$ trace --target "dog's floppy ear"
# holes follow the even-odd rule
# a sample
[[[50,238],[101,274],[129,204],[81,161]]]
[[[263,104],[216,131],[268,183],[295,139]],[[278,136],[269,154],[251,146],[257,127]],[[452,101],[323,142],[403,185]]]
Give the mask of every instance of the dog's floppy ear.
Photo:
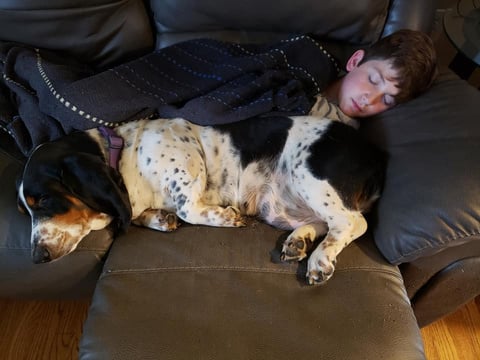
[[[81,153],[67,156],[63,160],[61,178],[63,185],[74,195],[94,210],[102,212],[112,216],[117,223],[117,230],[125,231],[130,223],[132,215],[128,193],[120,174],[105,163],[102,159],[97,156],[85,153]]]
[[[18,210],[23,214],[28,214],[28,212],[25,206],[21,200],[19,194],[20,186],[22,182],[22,179],[19,175],[16,179],[16,183],[15,184],[16,188],[17,206]]]

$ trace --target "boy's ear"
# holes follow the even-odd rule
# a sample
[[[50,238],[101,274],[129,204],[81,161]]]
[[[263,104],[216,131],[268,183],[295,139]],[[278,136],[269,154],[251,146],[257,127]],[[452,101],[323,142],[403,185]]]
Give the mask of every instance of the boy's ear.
[[[349,72],[358,66],[364,57],[365,51],[361,49],[359,49],[353,53],[347,62],[346,67],[347,72]]]

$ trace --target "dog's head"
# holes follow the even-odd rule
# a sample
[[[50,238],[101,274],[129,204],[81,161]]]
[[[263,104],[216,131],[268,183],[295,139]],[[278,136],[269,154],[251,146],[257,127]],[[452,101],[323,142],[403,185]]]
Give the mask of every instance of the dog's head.
[[[91,231],[105,228],[111,223],[115,226],[115,230],[125,230],[131,219],[131,208],[127,191],[119,174],[107,165],[102,157],[98,145],[84,134],[73,136],[68,136],[59,141],[45,144],[37,148],[28,159],[22,177],[17,184],[19,209],[29,214],[32,220],[31,246],[33,263],[41,263],[57,259],[73,251],[81,240]],[[83,150],[88,143],[91,147],[87,152],[78,150],[76,143],[84,136],[85,143],[80,146]]]

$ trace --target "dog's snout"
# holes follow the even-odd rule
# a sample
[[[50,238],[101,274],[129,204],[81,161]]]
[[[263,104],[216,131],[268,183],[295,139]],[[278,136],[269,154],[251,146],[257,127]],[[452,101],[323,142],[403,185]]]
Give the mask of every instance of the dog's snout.
[[[51,261],[51,258],[50,253],[47,247],[40,245],[38,245],[38,241],[35,241],[32,253],[32,258],[34,263],[38,264],[39,263],[43,263]]]

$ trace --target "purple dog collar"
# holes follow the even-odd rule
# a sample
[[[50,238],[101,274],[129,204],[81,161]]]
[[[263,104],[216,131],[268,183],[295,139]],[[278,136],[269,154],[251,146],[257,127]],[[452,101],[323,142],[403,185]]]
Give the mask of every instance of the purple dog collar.
[[[118,168],[118,164],[120,156],[120,153],[123,148],[124,143],[123,138],[117,135],[113,129],[104,126],[97,128],[100,132],[108,142],[109,150],[109,165],[113,168],[117,170]]]

